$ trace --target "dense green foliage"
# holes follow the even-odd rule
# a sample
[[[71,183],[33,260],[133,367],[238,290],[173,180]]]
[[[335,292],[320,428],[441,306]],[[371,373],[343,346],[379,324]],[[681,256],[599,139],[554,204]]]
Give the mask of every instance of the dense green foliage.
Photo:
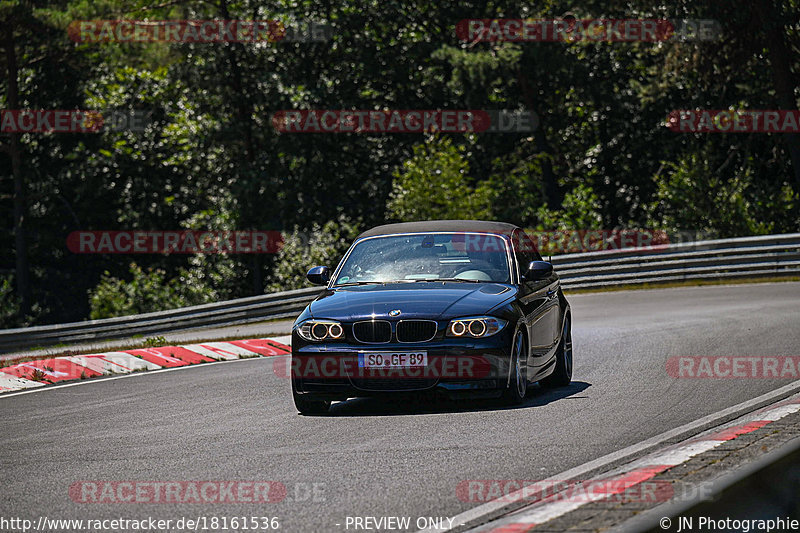
[[[152,269],[145,271],[135,263],[130,263],[129,268],[129,280],[116,278],[105,272],[97,285],[90,293],[90,318],[95,319],[137,314],[201,304],[224,299],[225,294],[218,294],[215,285],[205,282],[203,273],[181,268],[177,277],[168,279],[163,269]]]
[[[158,269],[145,272],[133,262],[130,266],[131,281],[128,282],[112,277],[106,272],[102,277],[100,282],[91,294],[90,300],[91,308],[90,318],[95,319],[108,317],[130,315],[139,313],[148,312],[153,309],[168,309],[189,305],[180,291],[180,287],[175,280],[166,280],[166,273],[162,270]]]
[[[441,137],[413,147],[413,154],[394,174],[394,181],[386,212],[388,218],[400,221],[411,221],[445,219],[491,219],[492,189],[478,183],[474,187],[469,184],[479,181],[469,177],[469,163],[464,154],[466,148],[454,145],[449,138]]]
[[[272,273],[272,283],[267,287],[271,291],[277,291],[295,289],[308,286],[305,276],[310,266],[319,265],[333,267],[338,263],[352,241],[359,233],[359,226],[353,223],[344,214],[335,221],[330,221],[321,226],[315,222],[307,232],[296,226],[292,232],[284,232],[284,245],[278,253]]]
[[[21,299],[2,288],[0,326],[22,325],[34,304],[41,307],[38,324],[153,310],[301,286],[305,269],[320,261],[332,265],[354,232],[383,222],[437,217],[497,219],[541,229],[645,227],[697,231],[717,237],[797,231],[800,220],[799,136],[759,133],[676,134],[664,126],[667,115],[674,109],[797,109],[800,47],[798,0],[644,1],[453,2],[358,0],[325,1],[187,0],[166,3],[149,0],[0,0],[0,109],[136,109],[153,111],[145,132],[103,130],[98,133],[0,134],[0,277],[19,281]],[[539,115],[539,127],[533,132],[490,134],[332,134],[278,133],[270,122],[273,111],[291,109],[528,109]],[[559,18],[569,14],[579,18],[708,18],[722,22],[723,36],[714,42],[461,43],[455,25],[464,18]],[[143,19],[275,19],[325,21],[333,35],[328,42],[226,43],[75,43],[66,30],[74,20]],[[66,237],[72,230],[275,229],[287,232],[287,247],[279,255],[78,255],[67,250]]]

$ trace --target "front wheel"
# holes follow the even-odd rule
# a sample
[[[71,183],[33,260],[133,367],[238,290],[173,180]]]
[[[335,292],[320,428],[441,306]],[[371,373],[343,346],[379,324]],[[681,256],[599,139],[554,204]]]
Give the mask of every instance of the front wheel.
[[[294,381],[292,381],[292,392],[295,405],[300,414],[307,415],[316,415],[327,414],[329,410],[331,402],[324,400],[318,400],[311,398],[307,395],[299,394],[296,389]]]
[[[571,321],[569,316],[565,321],[561,340],[556,355],[556,366],[552,374],[542,380],[541,385],[547,388],[563,387],[569,385],[572,378],[573,360],[573,356],[571,332]]]
[[[503,396],[504,403],[508,405],[519,405],[524,399],[527,392],[527,363],[525,337],[521,329],[516,332],[512,345],[512,350],[510,363],[512,366],[512,372],[511,381]]]

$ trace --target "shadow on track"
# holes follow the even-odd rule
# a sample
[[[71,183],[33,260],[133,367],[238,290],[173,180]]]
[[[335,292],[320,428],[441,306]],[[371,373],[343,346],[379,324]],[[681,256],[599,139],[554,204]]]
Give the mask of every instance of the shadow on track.
[[[430,394],[406,395],[387,397],[357,398],[333,404],[328,415],[321,416],[383,416],[437,414],[464,412],[512,410],[544,406],[555,401],[565,399],[586,399],[586,396],[575,396],[588,388],[592,384],[580,381],[574,381],[568,386],[557,389],[545,389],[537,385],[531,386],[524,402],[516,406],[505,406],[500,400],[492,399],[447,400]]]

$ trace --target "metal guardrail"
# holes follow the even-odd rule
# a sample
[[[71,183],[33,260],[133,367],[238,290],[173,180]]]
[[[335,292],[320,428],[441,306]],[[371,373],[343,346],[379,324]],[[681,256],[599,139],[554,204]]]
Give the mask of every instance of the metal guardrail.
[[[658,283],[674,281],[784,275],[800,275],[800,233],[794,234],[725,239],[640,248],[561,255],[552,259],[565,289],[583,289],[600,288],[624,284]],[[228,301],[137,315],[57,325],[0,330],[0,353],[29,348],[98,340],[118,339],[138,335],[150,335],[203,327],[249,323],[273,319],[294,318],[321,290],[313,287]]]
[[[765,276],[800,275],[800,233],[783,235],[774,235],[704,241],[630,249],[562,255],[553,258],[553,263],[565,289],[589,289],[631,284],[658,283],[693,280],[724,279]]]
[[[51,346],[57,344],[116,339],[138,335],[157,334],[202,327],[249,323],[282,318],[295,318],[309,302],[321,292],[319,286],[227,301],[130,316],[55,325],[0,330],[0,354],[26,348]]]

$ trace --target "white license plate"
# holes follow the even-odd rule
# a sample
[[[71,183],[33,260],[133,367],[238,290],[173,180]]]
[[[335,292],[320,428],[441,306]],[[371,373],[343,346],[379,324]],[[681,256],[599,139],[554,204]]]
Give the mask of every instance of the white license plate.
[[[427,366],[427,352],[423,351],[415,352],[364,352],[358,354],[358,366],[364,368],[414,368]]]

